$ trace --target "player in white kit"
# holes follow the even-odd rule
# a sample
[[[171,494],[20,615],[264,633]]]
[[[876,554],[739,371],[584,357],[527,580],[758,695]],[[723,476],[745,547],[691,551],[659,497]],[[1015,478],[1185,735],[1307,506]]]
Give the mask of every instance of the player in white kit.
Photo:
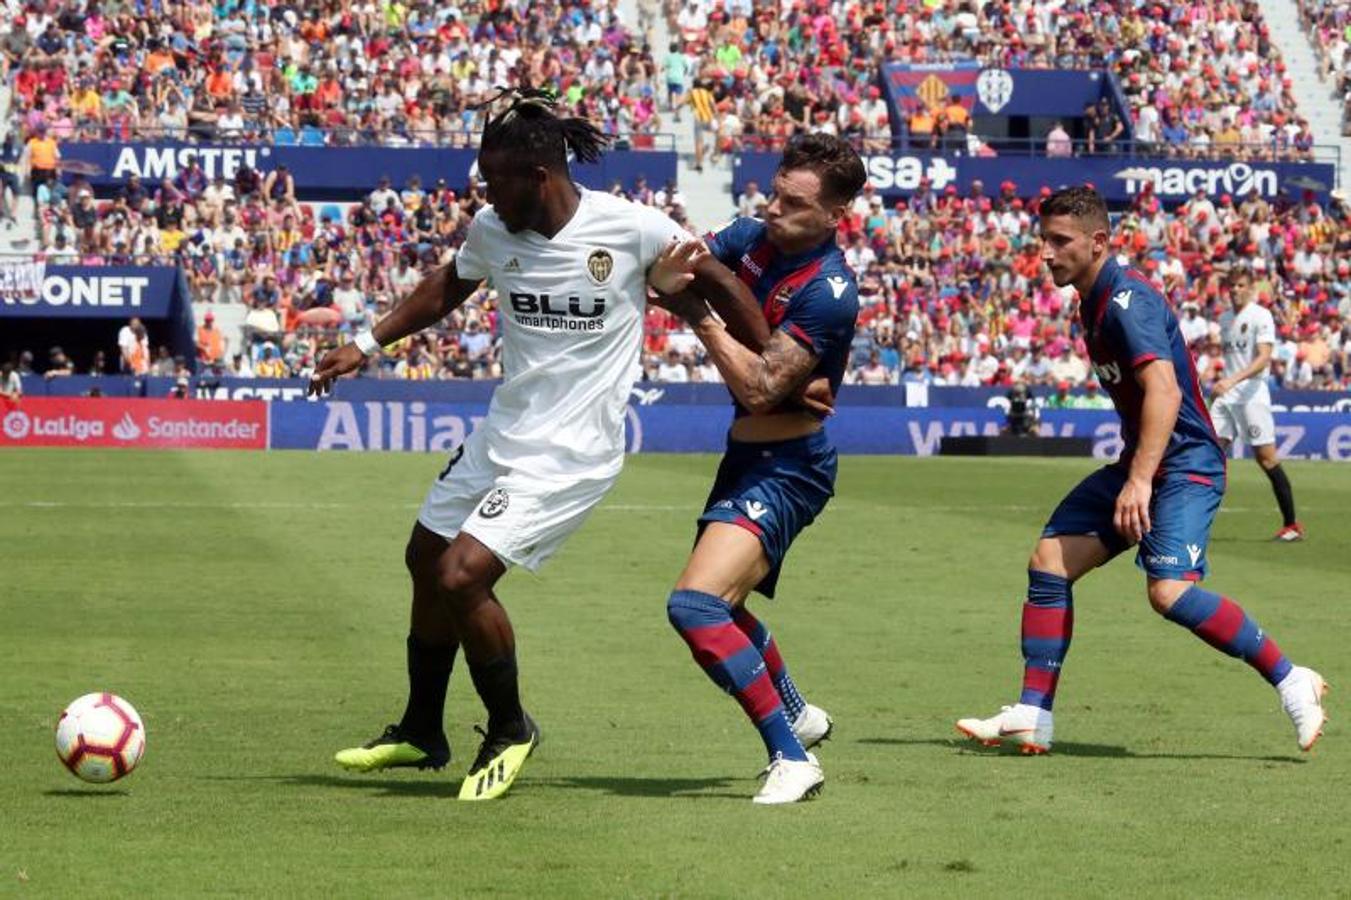
[[[339,751],[335,761],[350,770],[369,771],[398,766],[442,768],[451,756],[442,721],[446,689],[456,652],[462,645],[474,685],[488,712],[488,729],[459,794],[461,800],[493,799],[506,792],[539,740],[539,729],[520,705],[513,626],[492,588],[512,564],[535,570],[581,525],[616,480],[623,463],[625,418],[630,388],[638,376],[648,278],[664,265],[667,277],[713,290],[721,316],[749,341],[768,336],[755,298],[726,268],[701,263],[694,273],[684,272],[667,249],[686,233],[664,213],[608,194],[589,191],[571,182],[566,152],[587,163],[598,160],[606,139],[587,120],[556,116],[550,95],[525,88],[508,94],[512,105],[487,123],[477,159],[490,204],[476,215],[455,261],[428,276],[385,320],[322,360],[311,389],[320,394],[379,349],[441,320],[490,278],[501,308],[504,376],[482,424],[456,449],[428,492],[408,545],[405,561],[413,579],[413,605],[407,647],[409,695],[403,719],[363,746]]]
[[[1211,414],[1218,434],[1226,451],[1235,440],[1246,440],[1252,448],[1254,456],[1271,483],[1283,518],[1283,525],[1273,539],[1286,542],[1303,540],[1304,529],[1296,517],[1292,488],[1276,454],[1274,422],[1269,389],[1265,379],[1276,340],[1275,324],[1271,312],[1253,300],[1253,278],[1247,268],[1237,268],[1229,275],[1228,284],[1233,309],[1222,314],[1220,320],[1226,376],[1214,384]]]

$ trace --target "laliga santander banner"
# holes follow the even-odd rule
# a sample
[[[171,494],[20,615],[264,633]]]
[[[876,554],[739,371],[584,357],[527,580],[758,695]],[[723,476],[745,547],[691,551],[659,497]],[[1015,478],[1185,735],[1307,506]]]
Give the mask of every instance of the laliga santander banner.
[[[268,407],[264,401],[214,401],[183,399],[141,399],[30,397],[0,407],[0,448],[8,446],[266,449],[268,442]]]

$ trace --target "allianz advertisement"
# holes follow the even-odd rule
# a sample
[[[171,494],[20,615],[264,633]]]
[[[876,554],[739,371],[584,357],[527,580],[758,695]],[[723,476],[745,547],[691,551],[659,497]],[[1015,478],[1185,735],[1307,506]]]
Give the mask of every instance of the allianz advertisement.
[[[1134,198],[1147,183],[1163,201],[1181,202],[1200,190],[1216,198],[1225,193],[1238,198],[1253,190],[1266,199],[1274,199],[1283,192],[1298,200],[1306,186],[1314,183],[1324,186],[1315,192],[1323,201],[1336,182],[1335,166],[1321,163],[1278,163],[1183,160],[1147,157],[1087,157],[1064,159],[1024,156],[976,158],[923,155],[889,154],[864,157],[869,182],[885,197],[907,197],[918,189],[921,178],[927,177],[934,192],[954,184],[964,195],[975,181],[982,181],[988,195],[998,194],[998,185],[1008,179],[1017,184],[1019,195],[1032,196],[1043,186],[1056,187],[1092,182],[1109,202],[1126,202]],[[732,190],[738,195],[751,180],[763,187],[769,184],[780,155],[767,152],[747,152],[736,157]]]
[[[487,406],[395,401],[337,401],[310,403],[271,402],[270,446],[274,449],[449,452],[482,421]],[[891,407],[841,406],[827,427],[840,452],[851,454],[938,455],[943,437],[1000,434],[1006,416],[998,409],[938,409]],[[731,409],[717,415],[704,405],[643,403],[636,397],[628,407],[626,430],[628,452],[722,452]],[[1281,458],[1351,462],[1351,424],[1345,416],[1316,413],[1290,413],[1277,417],[1277,450]],[[1091,438],[1095,459],[1114,460],[1122,450],[1119,420],[1111,411],[1044,411],[1040,428],[1043,436]]]

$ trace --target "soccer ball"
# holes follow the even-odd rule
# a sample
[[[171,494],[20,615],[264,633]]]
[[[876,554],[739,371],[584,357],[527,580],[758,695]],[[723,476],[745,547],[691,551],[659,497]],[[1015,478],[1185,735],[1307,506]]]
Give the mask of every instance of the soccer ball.
[[[55,733],[55,746],[59,760],[74,774],[86,782],[107,783],[122,778],[134,769],[144,753],[146,744],[145,728],[136,710],[125,700],[110,692],[84,694],[69,704],[59,718]]]

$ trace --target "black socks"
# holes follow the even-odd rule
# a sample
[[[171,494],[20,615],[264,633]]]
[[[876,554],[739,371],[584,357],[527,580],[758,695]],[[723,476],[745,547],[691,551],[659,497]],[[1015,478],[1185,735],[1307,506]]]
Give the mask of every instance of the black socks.
[[[1263,469],[1270,481],[1280,509],[1284,525],[1289,526],[1295,524],[1297,520],[1295,510],[1292,488],[1282,466],[1278,465],[1270,469]]]
[[[467,660],[474,685],[489,714],[488,730],[490,734],[525,740],[529,735],[519,697],[517,664],[514,652],[510,654],[479,663]]]
[[[399,727],[409,736],[435,742],[443,740],[444,705],[450,676],[459,644],[434,645],[424,644],[410,634],[406,641],[409,690],[407,706]]]

